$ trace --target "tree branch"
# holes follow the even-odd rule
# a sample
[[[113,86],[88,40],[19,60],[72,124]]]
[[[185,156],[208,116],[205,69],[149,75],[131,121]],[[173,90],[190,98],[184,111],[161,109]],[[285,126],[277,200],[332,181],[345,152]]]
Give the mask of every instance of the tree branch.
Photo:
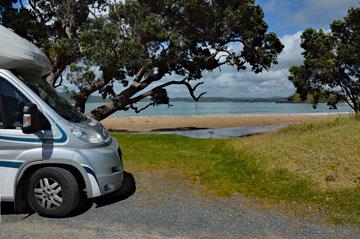
[[[135,107],[132,103],[130,106],[130,108],[134,110],[137,114],[145,110],[151,106],[155,106],[155,103],[150,103],[144,107],[140,109],[137,108],[139,107]]]
[[[201,82],[197,84],[192,88],[192,91],[195,91],[199,86],[204,84],[206,82]]]
[[[135,86],[138,82],[139,83],[146,73],[147,65],[145,65],[136,73],[133,83]]]
[[[89,13],[96,19],[98,19],[98,17],[94,12],[89,9]]]
[[[55,86],[58,79],[63,73],[66,68],[66,65],[59,66],[58,64],[54,64],[52,68],[52,69],[51,73],[47,76],[47,79],[46,79],[49,84],[54,87]],[[57,87],[60,86],[59,84]]]
[[[347,104],[354,110],[358,107],[356,99],[352,93],[351,88],[340,78],[339,77],[338,83],[341,89],[344,93],[345,95],[344,97]],[[351,104],[348,100],[346,96],[348,96],[349,97],[351,102],[352,102],[352,106]]]
[[[194,101],[199,101],[201,97],[207,93],[208,92],[204,92],[199,95],[200,96],[195,96],[195,90],[201,85],[205,83],[203,82],[201,82],[194,86],[195,87],[190,86],[192,85],[185,80],[189,79],[187,77],[180,81],[170,81],[154,88],[153,89],[134,98],[133,98],[130,100],[132,104],[136,103],[145,98],[153,95],[156,91],[160,89],[165,88],[171,85],[183,85],[187,87],[190,94]]]
[[[59,78],[60,78],[60,82],[56,84],[56,80],[54,83],[54,86],[52,87],[56,88],[60,87],[62,85],[63,81],[63,75],[61,74]]]
[[[94,92],[101,89],[107,85],[111,80],[111,78],[107,78],[103,76],[96,80],[96,83],[92,84],[90,84],[83,89],[82,92],[82,93],[86,95],[90,95]]]
[[[43,24],[45,25],[47,21],[46,22],[41,13],[32,0],[29,0],[28,2],[30,6],[34,11],[35,12],[37,17],[39,17],[39,18],[42,23]]]

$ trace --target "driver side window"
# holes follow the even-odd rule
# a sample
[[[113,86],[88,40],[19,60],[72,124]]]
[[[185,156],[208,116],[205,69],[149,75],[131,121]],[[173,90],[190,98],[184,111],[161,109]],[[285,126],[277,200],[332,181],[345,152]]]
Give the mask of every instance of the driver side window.
[[[20,129],[22,125],[22,114],[23,108],[26,104],[30,102],[25,96],[10,83],[4,79],[0,77],[0,129]]]

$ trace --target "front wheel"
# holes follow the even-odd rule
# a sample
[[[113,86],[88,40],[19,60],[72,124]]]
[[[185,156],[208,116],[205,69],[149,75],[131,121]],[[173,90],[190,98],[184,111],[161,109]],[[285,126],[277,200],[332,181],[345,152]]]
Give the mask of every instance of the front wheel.
[[[30,205],[39,215],[47,217],[64,217],[66,216],[75,209],[79,202],[80,196],[79,187],[76,178],[66,169],[54,167],[48,167],[37,170],[31,177],[28,193],[28,201]]]

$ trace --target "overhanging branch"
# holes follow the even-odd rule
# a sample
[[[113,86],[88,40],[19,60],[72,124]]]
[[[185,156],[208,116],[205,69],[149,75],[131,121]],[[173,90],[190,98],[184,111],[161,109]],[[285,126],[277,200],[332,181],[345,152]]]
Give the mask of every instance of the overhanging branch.
[[[165,88],[171,85],[182,85],[186,86],[188,90],[190,95],[193,99],[195,101],[199,101],[201,97],[207,93],[208,92],[204,92],[202,93],[198,96],[195,95],[195,90],[201,85],[205,83],[203,82],[201,82],[195,85],[194,87],[188,82],[187,81],[188,78],[187,77],[180,81],[170,81],[156,87],[151,90],[136,97],[131,99],[131,104],[137,103],[138,102],[147,97],[149,97],[151,96],[160,89]]]
[[[205,83],[203,82],[201,82],[197,84],[193,87],[192,87],[190,83],[186,82],[184,82],[184,84],[188,89],[189,92],[191,96],[196,102],[200,100],[200,99],[203,95],[207,94],[207,92],[203,92],[198,96],[196,98],[195,94],[195,90],[201,85]]]
[[[155,103],[150,103],[148,104],[144,107],[140,109],[139,108],[134,106],[134,104],[131,104],[130,107],[132,109],[136,112],[134,113],[139,113],[144,110],[150,107],[151,106],[155,106]]]
[[[55,81],[54,84],[54,86],[52,87],[57,88],[61,86],[62,86],[63,81],[64,79],[63,80],[63,75],[61,75],[59,76],[60,80],[59,82]]]

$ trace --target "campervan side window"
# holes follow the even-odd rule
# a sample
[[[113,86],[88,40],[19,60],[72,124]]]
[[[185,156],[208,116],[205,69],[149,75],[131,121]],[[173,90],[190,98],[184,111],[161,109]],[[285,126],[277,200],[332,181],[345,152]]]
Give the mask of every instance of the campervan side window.
[[[22,125],[22,112],[25,105],[30,102],[27,98],[10,83],[4,79],[0,77],[0,129],[20,129]]]

